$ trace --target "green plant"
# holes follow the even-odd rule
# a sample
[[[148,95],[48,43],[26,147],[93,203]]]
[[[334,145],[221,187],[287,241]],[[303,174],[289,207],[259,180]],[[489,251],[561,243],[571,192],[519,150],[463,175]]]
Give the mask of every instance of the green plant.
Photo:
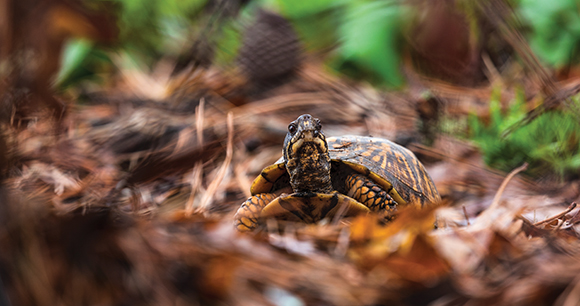
[[[580,56],[580,51],[578,47],[580,44],[580,8],[577,0],[520,0],[518,12],[522,18],[523,23],[532,30],[528,34],[529,43],[536,54],[546,63],[559,68],[571,62],[577,62]]]
[[[502,111],[497,97],[492,98],[490,105],[490,115],[489,122],[485,123],[482,119],[473,114],[468,117],[468,138],[474,141],[483,153],[484,161],[490,166],[505,171],[510,171],[525,162],[530,164],[528,173],[532,175],[540,175],[547,170],[557,174],[562,178],[571,175],[577,175],[580,168],[580,122],[573,113],[558,110],[545,113],[530,123],[516,130],[503,139],[501,135],[510,126],[525,116],[526,110],[523,96],[520,94],[505,111]],[[574,100],[577,104],[579,99],[577,95]]]
[[[173,0],[111,0],[116,10],[107,12],[115,15],[119,32],[119,36],[115,44],[104,47],[87,40],[73,39],[66,44],[62,54],[61,67],[55,81],[58,87],[65,88],[76,84],[84,80],[100,80],[99,75],[112,69],[113,63],[111,55],[117,52],[126,54],[144,66],[151,65],[164,56],[170,56],[177,57],[192,38],[191,30],[201,29],[202,23],[199,16],[207,0],[191,0],[187,1]]]
[[[404,15],[407,11],[404,5],[397,1],[355,0],[339,0],[335,1],[325,0],[300,1],[286,0],[273,0],[273,4],[279,7],[284,16],[290,19],[308,49],[316,51],[335,48],[335,52],[331,57],[329,65],[337,70],[356,77],[374,81],[379,84],[386,84],[396,88],[404,83],[400,70],[401,60],[402,21]]]

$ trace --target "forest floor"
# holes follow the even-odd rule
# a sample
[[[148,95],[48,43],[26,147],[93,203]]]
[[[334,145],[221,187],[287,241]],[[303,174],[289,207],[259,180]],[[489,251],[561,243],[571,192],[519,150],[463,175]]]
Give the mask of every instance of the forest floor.
[[[68,107],[60,119],[42,112],[12,120],[5,132],[5,169],[8,174],[3,186],[0,237],[0,277],[4,286],[0,305],[502,305],[576,305],[580,297],[580,234],[579,181],[562,181],[552,176],[534,180],[516,169],[510,174],[487,168],[477,147],[466,140],[438,131],[441,118],[464,118],[472,112],[483,118],[489,115],[488,101],[497,87],[464,88],[426,79],[409,72],[410,86],[403,92],[381,91],[367,84],[341,79],[326,72],[317,62],[309,62],[290,80],[279,86],[264,89],[248,86],[231,74],[215,69],[200,69],[170,78],[162,67],[149,73],[128,69],[109,87],[81,93],[75,97],[54,96]],[[260,233],[238,233],[233,226],[233,214],[248,195],[252,179],[280,157],[288,123],[306,112],[321,120],[326,135],[370,135],[390,139],[411,149],[425,165],[443,200],[421,210],[401,209],[395,221],[384,225],[371,215],[311,225],[296,224],[279,231],[275,221]],[[515,95],[515,86],[501,85],[500,101],[507,104]],[[571,79],[555,85],[562,90],[573,87],[579,80]],[[525,85],[526,94],[533,97],[539,89]],[[15,93],[13,99],[28,99]]]

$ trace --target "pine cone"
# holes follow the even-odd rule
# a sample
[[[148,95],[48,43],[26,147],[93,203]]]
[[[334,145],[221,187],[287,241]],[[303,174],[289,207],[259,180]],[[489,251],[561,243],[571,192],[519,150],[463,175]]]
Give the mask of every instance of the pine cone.
[[[255,82],[274,81],[289,75],[293,72],[300,62],[300,52],[301,50],[298,38],[291,24],[283,17],[275,13],[260,10],[256,20],[246,31],[244,36],[243,43],[238,56],[238,64],[250,81]]]

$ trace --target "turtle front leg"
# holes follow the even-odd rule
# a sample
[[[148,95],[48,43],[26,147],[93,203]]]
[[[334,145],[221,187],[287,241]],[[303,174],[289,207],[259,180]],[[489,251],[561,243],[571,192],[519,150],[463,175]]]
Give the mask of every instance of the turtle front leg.
[[[252,196],[245,201],[237,211],[234,217],[235,221],[235,226],[239,231],[244,232],[251,231],[257,228],[259,224],[259,220],[260,214],[264,207],[277,197],[277,195],[273,193],[263,193]]]
[[[387,213],[396,209],[397,204],[389,194],[379,185],[364,175],[358,174],[349,174],[346,179],[346,187],[347,195],[353,198],[369,208],[371,211],[378,212],[383,212]]]

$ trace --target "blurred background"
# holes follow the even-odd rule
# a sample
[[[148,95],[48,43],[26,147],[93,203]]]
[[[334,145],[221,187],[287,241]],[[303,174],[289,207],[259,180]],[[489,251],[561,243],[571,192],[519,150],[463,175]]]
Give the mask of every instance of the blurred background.
[[[380,305],[462,305],[468,303],[502,304],[573,305],[580,291],[577,276],[580,266],[573,258],[579,254],[576,202],[580,193],[580,2],[575,0],[292,0],[110,0],[106,1],[0,0],[0,250],[0,305]],[[321,120],[326,136],[353,134],[386,138],[409,148],[425,165],[444,200],[437,209],[401,214],[400,222],[386,227],[370,217],[317,226],[298,226],[290,231],[241,236],[233,230],[232,216],[248,195],[252,179],[280,157],[288,123],[306,112]],[[431,233],[434,215],[449,229]],[[527,167],[507,184],[506,174],[526,163]]]

